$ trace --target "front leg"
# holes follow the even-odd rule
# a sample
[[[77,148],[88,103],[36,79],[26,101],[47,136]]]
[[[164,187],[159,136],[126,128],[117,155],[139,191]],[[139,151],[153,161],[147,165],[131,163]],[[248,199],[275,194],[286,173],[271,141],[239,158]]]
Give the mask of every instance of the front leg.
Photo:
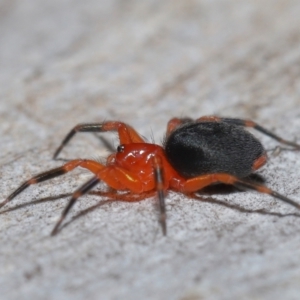
[[[130,126],[122,122],[116,121],[105,121],[107,122],[99,123],[79,124],[72,129],[63,140],[60,146],[58,147],[53,156],[53,159],[56,159],[60,152],[77,132],[110,132],[117,131],[119,136],[120,144],[139,143],[143,143],[144,141],[136,131]]]
[[[79,159],[73,160],[68,162],[62,166],[39,174],[26,181],[7,197],[4,201],[0,203],[0,208],[12,200],[18,195],[30,186],[34,184],[37,184],[65,174],[69,172],[78,167],[84,168],[95,174],[96,174],[101,170],[106,168],[105,166],[95,161],[91,160],[84,160]]]

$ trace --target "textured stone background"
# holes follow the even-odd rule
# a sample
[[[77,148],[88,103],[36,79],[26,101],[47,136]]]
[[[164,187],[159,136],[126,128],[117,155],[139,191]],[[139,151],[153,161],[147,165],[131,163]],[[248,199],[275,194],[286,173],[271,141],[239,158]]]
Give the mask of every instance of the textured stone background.
[[[158,142],[162,140],[167,120],[174,116],[197,117],[210,114],[251,118],[291,140],[300,140],[300,1],[284,0],[249,1],[227,0],[178,1],[96,0],[79,1],[63,0],[1,0],[0,6],[0,188],[3,199],[23,181],[35,174],[62,164],[50,159],[62,138],[77,123],[113,119],[129,122],[142,134]],[[100,196],[88,195],[80,200],[69,215],[61,232],[53,239],[49,235],[67,201],[64,195],[73,191],[90,176],[86,171],[76,170],[70,174],[30,188],[0,211],[0,299],[139,299],[300,299],[300,214],[293,208],[270,197],[252,192],[221,191],[194,201],[176,193],[168,194],[168,237],[163,237],[159,226],[156,199],[150,199],[137,203],[107,203]],[[300,202],[300,152],[282,151],[278,156],[270,155],[269,164],[259,172],[271,188]],[[61,158],[96,157],[108,155],[100,140],[91,134],[78,134],[61,154]],[[273,149],[278,143],[257,133],[268,149]],[[105,135],[115,146],[118,142],[113,135]]]

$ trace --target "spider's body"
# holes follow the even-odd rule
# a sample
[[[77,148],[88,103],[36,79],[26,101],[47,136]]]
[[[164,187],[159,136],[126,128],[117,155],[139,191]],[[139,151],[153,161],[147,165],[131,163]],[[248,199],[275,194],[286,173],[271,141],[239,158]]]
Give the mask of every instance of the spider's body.
[[[256,160],[265,155],[264,149],[261,143],[250,133],[241,127],[223,122],[214,122],[209,121],[205,122],[190,122],[174,130],[167,139],[165,145],[165,150],[166,156],[172,165],[180,174],[186,178],[190,178],[204,174],[217,173],[227,173],[242,178],[251,174],[256,169],[252,167]]]
[[[236,119],[229,119],[212,116],[192,120],[188,118],[179,119],[175,118],[169,121],[167,128],[166,140],[163,146],[146,143],[135,130],[125,123],[113,121],[95,124],[79,124],[71,130],[55,153],[53,158],[56,158],[62,149],[77,132],[95,132],[118,131],[120,142],[116,152],[108,156],[106,163],[102,164],[92,160],[80,159],[72,160],[60,167],[42,173],[25,182],[4,201],[0,203],[0,207],[10,201],[29,186],[64,174],[78,167],[86,168],[95,175],[77,190],[73,194],[51,234],[56,234],[61,223],[78,198],[89,191],[101,181],[105,182],[113,191],[108,194],[112,199],[127,201],[137,201],[136,194],[151,193],[157,193],[160,206],[160,220],[162,225],[163,233],[166,234],[165,194],[168,189],[191,195],[209,185],[216,183],[222,183],[231,184],[238,187],[251,189],[268,194],[300,209],[300,205],[290,199],[262,185],[250,182],[244,178],[265,164],[267,158],[264,148],[254,136],[244,129],[244,127],[251,127],[271,137],[284,144],[300,149],[299,145],[282,139],[271,132],[251,121]],[[116,190],[124,190],[128,193],[118,194]]]

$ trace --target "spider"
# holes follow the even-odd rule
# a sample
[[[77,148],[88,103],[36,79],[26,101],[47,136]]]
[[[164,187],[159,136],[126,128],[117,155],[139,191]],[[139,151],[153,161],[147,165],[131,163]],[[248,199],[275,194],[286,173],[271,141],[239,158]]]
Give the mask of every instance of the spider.
[[[163,234],[167,233],[166,220],[165,198],[167,190],[172,190],[193,196],[197,192],[207,186],[217,183],[229,184],[239,188],[252,190],[270,195],[300,209],[300,204],[270,189],[264,185],[248,181],[248,176],[266,163],[267,155],[262,144],[244,127],[251,127],[283,144],[291,146],[296,150],[300,150],[300,145],[283,139],[261,126],[252,121],[232,118],[222,118],[215,116],[205,116],[195,120],[188,118],[173,118],[168,122],[165,140],[162,146],[146,142],[131,126],[119,121],[108,121],[101,123],[80,124],[74,127],[64,139],[53,156],[54,160],[70,140],[77,132],[118,132],[120,143],[115,152],[107,157],[105,164],[92,160],[84,159],[73,159],[62,166],[39,174],[26,181],[7,197],[0,205],[2,207],[31,185],[54,178],[69,172],[78,167],[83,167],[95,175],[75,191],[50,234],[54,235],[59,231],[59,227],[78,198],[90,191],[101,181],[111,188],[108,194],[111,198],[122,201],[136,201],[144,199],[144,195],[157,195],[159,203],[161,225]],[[124,190],[123,194],[118,193],[118,190]]]

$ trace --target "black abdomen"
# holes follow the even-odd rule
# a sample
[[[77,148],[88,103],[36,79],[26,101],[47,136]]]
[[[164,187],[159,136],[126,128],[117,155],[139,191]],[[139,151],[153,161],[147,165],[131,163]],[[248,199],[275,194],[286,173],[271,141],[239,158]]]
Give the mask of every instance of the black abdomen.
[[[242,178],[248,176],[252,171],[253,164],[255,160],[264,154],[264,149],[261,143],[251,134],[242,127],[220,122],[205,122],[201,123],[191,123],[178,128],[172,132],[166,141],[165,146],[166,155],[170,163],[182,177],[188,178],[211,173],[227,173]]]

